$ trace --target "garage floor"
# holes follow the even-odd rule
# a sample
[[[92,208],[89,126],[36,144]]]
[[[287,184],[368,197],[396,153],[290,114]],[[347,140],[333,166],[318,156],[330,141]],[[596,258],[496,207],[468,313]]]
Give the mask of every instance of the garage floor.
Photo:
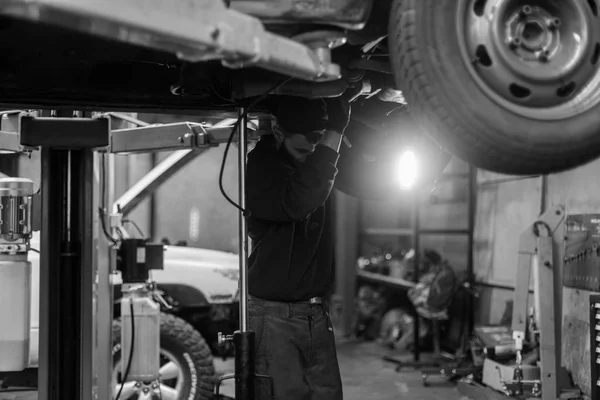
[[[423,400],[460,400],[461,396],[452,384],[438,378],[433,377],[429,379],[430,387],[423,387],[421,380],[421,374],[416,371],[408,370],[397,373],[394,365],[382,360],[383,355],[391,353],[376,343],[350,340],[338,343],[338,355],[344,387],[344,400],[396,400],[400,399]],[[219,373],[234,372],[233,360],[217,361],[217,368]],[[233,382],[229,381],[222,389],[222,393],[227,396],[234,397],[234,391]]]
[[[420,372],[408,370],[397,373],[393,365],[382,360],[382,356],[390,352],[375,343],[349,340],[340,342],[338,346],[338,354],[344,387],[344,400],[363,400],[367,399],[380,400],[396,400],[400,399],[423,400],[460,400],[461,397],[453,385],[434,377],[430,378],[430,387],[422,387]],[[34,392],[0,393],[0,400],[36,400],[38,395]],[[234,368],[233,358],[225,361],[215,360],[218,374],[233,372]],[[232,381],[228,381],[222,386],[221,394],[234,398],[234,387]]]

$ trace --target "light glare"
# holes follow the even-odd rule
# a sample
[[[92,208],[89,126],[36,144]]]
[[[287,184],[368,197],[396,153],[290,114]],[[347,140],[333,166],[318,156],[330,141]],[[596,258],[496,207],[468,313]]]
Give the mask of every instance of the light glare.
[[[415,153],[411,150],[405,150],[399,157],[397,162],[396,177],[401,189],[404,190],[410,190],[413,186],[417,178],[417,159]]]

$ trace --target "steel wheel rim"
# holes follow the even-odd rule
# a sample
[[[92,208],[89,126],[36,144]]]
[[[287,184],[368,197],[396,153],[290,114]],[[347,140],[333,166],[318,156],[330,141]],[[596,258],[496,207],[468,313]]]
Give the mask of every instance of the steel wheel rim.
[[[600,103],[600,25],[596,0],[563,0],[556,2],[545,0],[530,0],[528,5],[518,0],[458,0],[456,25],[461,56],[473,80],[484,93],[504,109],[528,118],[542,120],[558,120],[570,118],[583,113]]]
[[[163,349],[160,350],[161,362],[160,372],[161,373],[159,390],[162,396],[163,400],[173,399],[180,399],[184,384],[183,369],[181,364],[173,354]],[[119,400],[137,399],[152,398],[143,394],[144,385],[140,382],[127,382]],[[121,389],[121,381],[119,378],[121,374],[121,358],[114,366],[112,376],[113,400]]]

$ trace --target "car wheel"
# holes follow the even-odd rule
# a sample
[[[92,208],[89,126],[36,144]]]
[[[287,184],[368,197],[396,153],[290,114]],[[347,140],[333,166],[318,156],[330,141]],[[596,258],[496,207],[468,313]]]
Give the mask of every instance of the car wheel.
[[[160,372],[160,384],[159,397],[163,400],[203,400],[214,399],[213,391],[215,379],[215,372],[211,350],[200,333],[184,320],[169,314],[161,313],[160,340],[161,345],[160,356],[161,361]],[[113,384],[114,390],[113,397],[117,395],[122,383],[121,368],[121,329],[119,320],[113,324]],[[119,400],[139,399],[145,386],[140,382],[128,382],[124,386]]]
[[[529,3],[516,0],[394,0],[389,24],[389,42],[392,64],[398,89],[402,90],[412,112],[423,129],[451,153],[478,167],[506,174],[539,174],[562,171],[588,162],[600,155],[600,41],[599,0],[541,0]]]

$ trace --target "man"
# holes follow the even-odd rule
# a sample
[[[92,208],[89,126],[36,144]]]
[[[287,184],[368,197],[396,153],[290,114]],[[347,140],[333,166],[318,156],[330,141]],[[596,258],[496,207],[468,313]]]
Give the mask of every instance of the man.
[[[332,226],[329,221],[327,202],[337,173],[336,166],[343,133],[349,121],[350,106],[341,99],[329,102],[329,108],[324,101],[290,97],[284,97],[279,100],[279,106],[274,134],[263,137],[248,155],[246,201],[248,212],[248,227],[253,246],[249,261],[249,326],[256,334],[256,373],[273,377],[275,400],[342,400],[342,389],[332,325],[324,299],[330,292],[334,278]],[[256,400],[271,399],[270,383],[264,379],[256,379]]]

